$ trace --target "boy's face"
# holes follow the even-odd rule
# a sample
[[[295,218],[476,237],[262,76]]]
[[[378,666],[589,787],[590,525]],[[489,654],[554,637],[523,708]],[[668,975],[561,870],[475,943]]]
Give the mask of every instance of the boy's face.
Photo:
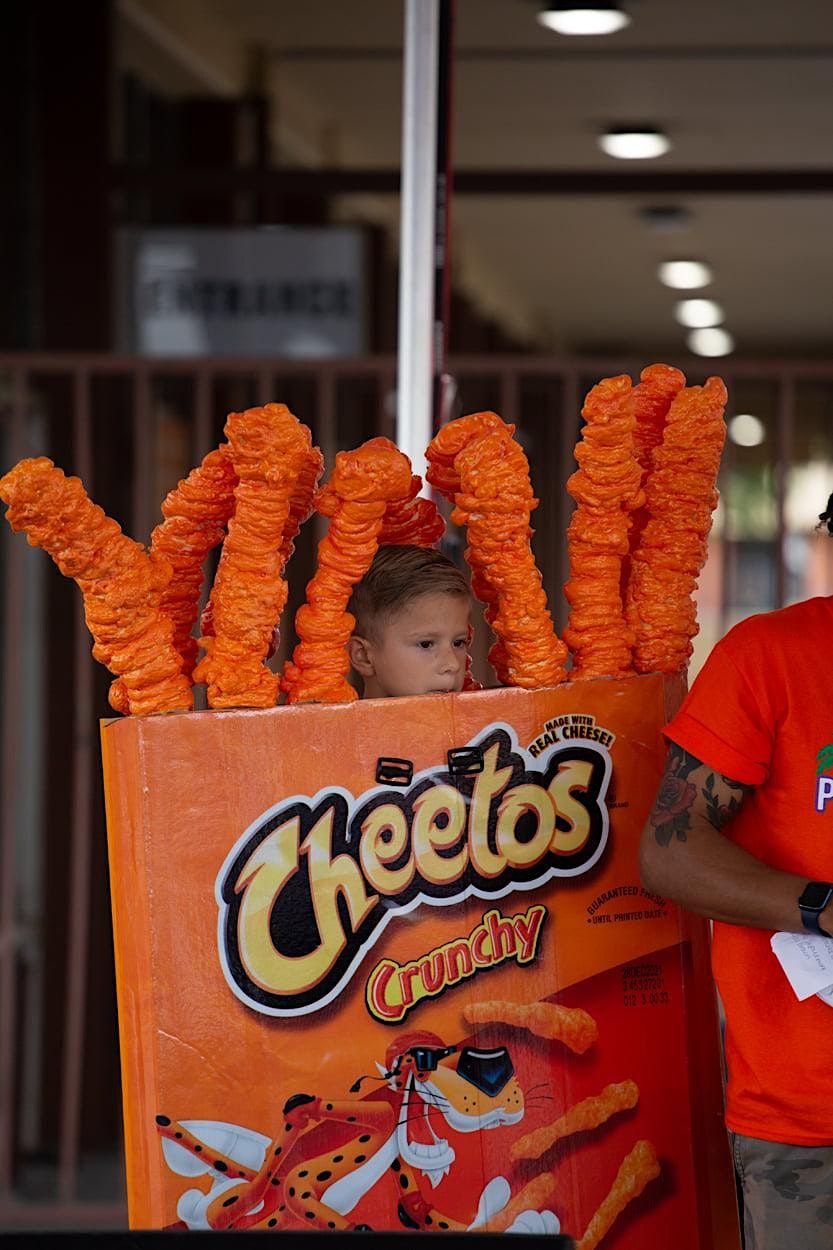
[[[364,679],[364,698],[379,698],[460,691],[463,685],[469,633],[469,600],[463,596],[439,592],[420,595],[378,626],[373,639],[352,638],[350,647],[352,664]]]

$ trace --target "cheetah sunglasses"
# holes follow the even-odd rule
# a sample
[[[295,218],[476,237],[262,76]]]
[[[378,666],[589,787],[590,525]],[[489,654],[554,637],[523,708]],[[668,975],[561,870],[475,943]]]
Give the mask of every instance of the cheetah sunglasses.
[[[415,1046],[410,1048],[397,1058],[389,1075],[396,1075],[401,1069],[402,1062],[405,1057],[410,1057],[418,1071],[434,1071],[438,1068],[440,1060],[458,1051],[456,1046],[437,1048]]]
[[[467,1046],[459,1049],[459,1059],[456,1070],[458,1075],[483,1093],[493,1097],[502,1090],[514,1074],[514,1066],[508,1051],[504,1046],[490,1051]],[[410,1056],[419,1072],[435,1071],[443,1058],[458,1051],[458,1046],[441,1048],[413,1047],[399,1057],[389,1075],[395,1075],[400,1071],[402,1060],[405,1056]]]

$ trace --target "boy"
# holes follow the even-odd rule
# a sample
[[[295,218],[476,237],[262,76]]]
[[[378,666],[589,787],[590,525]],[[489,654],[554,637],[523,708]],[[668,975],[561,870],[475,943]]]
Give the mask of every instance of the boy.
[[[436,550],[404,545],[382,545],[363,579],[355,586],[347,608],[356,619],[355,630],[347,645],[352,667],[364,682],[363,698],[380,698],[461,691],[464,679],[467,650],[471,636],[469,587],[463,574],[448,557]]]

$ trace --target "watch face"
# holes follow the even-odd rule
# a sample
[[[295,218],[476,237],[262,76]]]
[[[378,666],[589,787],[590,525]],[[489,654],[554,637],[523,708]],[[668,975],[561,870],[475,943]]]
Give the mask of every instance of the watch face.
[[[799,898],[799,905],[812,910],[823,910],[833,893],[833,887],[829,883],[819,882],[809,882]]]

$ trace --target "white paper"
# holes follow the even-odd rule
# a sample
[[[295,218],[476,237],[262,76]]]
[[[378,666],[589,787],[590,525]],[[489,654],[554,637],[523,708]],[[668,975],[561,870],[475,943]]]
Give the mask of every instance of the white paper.
[[[771,947],[800,1002],[816,994],[833,1007],[833,940],[818,935],[782,932],[776,932],[771,939]]]

